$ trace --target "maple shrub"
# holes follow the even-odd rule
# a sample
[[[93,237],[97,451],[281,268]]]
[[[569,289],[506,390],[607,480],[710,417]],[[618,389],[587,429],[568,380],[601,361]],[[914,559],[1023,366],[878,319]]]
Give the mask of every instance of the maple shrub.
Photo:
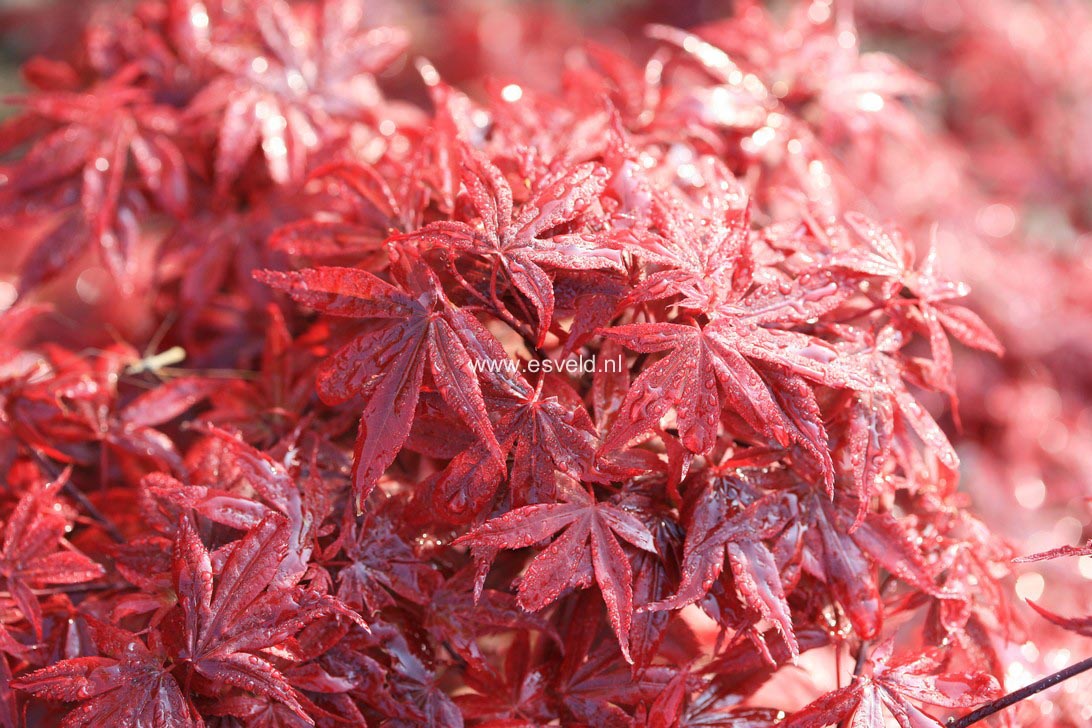
[[[1002,356],[1002,343],[961,300],[969,288],[945,275],[935,244],[876,213],[864,147],[908,144],[927,109],[913,106],[928,84],[887,56],[860,52],[847,14],[818,17],[802,2],[783,27],[754,5],[707,29],[650,28],[629,57],[599,44],[557,52],[557,89],[484,78],[458,91],[400,28],[371,26],[361,0],[142,0],[126,10],[108,2],[67,58],[33,59],[22,70],[28,89],[0,128],[0,219],[10,253],[10,304],[0,314],[0,584],[0,725],[5,726],[762,726],[964,726],[1000,708],[1007,659],[1010,553],[972,513],[959,489],[959,457],[933,413],[955,413],[954,347]],[[1037,608],[1051,622],[1092,637],[1090,622]],[[830,85],[809,86],[791,65],[824,68]],[[1030,558],[1091,554],[1072,546]]]

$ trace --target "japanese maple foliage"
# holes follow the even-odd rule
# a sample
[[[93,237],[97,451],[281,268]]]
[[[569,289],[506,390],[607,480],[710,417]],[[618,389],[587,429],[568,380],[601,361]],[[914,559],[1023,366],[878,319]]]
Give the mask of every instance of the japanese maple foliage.
[[[949,425],[957,419],[956,356],[1003,356],[1004,346],[964,300],[970,289],[947,274],[927,206],[898,215],[892,167],[876,163],[931,154],[926,81],[884,54],[860,52],[850,16],[800,4],[783,24],[756,4],[703,29],[648,28],[646,57],[594,44],[556,52],[556,88],[485,79],[465,93],[445,80],[445,67],[410,56],[407,31],[369,24],[369,0],[145,0],[97,15],[71,61],[34,59],[24,69],[28,90],[0,131],[0,221],[18,253],[10,306],[0,313],[0,513],[0,725],[58,725],[817,726],[938,726],[1000,695],[1017,623],[1005,584],[1012,553],[966,506]],[[118,327],[105,305],[80,313],[87,268],[102,273],[120,308],[141,310]],[[1089,635],[1088,620],[1035,608],[1053,623]]]

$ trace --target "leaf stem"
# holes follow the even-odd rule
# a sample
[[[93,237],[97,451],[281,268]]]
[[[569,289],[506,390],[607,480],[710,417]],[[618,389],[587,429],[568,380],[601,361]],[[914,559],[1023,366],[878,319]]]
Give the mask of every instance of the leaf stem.
[[[983,719],[1031,696],[1092,668],[1092,656],[993,701],[958,719],[952,718],[947,723],[947,728],[965,728]]]

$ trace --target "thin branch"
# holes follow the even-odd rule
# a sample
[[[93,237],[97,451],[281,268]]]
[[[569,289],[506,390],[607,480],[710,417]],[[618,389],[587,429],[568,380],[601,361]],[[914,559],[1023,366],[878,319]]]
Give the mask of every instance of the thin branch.
[[[861,675],[867,662],[870,651],[871,642],[868,640],[863,640],[859,646],[856,656],[851,682]],[[840,723],[839,728],[850,728],[852,717],[848,717]],[[841,682],[840,667],[838,681],[839,687]],[[837,655],[841,655],[841,650],[839,650]]]
[[[118,543],[122,543],[126,540],[115,524],[100,511],[76,485],[69,478],[62,487],[64,492],[78,502],[85,512],[105,530],[112,540]],[[54,480],[60,476],[59,472],[48,458],[33,447],[29,448],[49,477]]]
[[[54,586],[48,588],[30,589],[31,593],[39,597],[49,596],[59,594],[76,594],[85,592],[115,590],[129,586],[122,582],[113,583],[109,582],[99,583],[91,582],[78,584]],[[0,597],[7,599],[13,599],[10,591],[4,590],[0,592]]]
[[[69,481],[64,484],[64,492],[77,501],[90,517],[99,524],[116,543],[124,543],[126,539],[114,523],[101,512],[73,482]]]
[[[1031,696],[1092,668],[1092,656],[1041,679],[981,707],[965,716],[957,719],[953,718],[948,721],[948,728],[965,728]]]
[[[865,640],[860,645],[857,654],[853,674],[854,677],[860,676],[863,670],[869,655],[870,649],[870,640]]]

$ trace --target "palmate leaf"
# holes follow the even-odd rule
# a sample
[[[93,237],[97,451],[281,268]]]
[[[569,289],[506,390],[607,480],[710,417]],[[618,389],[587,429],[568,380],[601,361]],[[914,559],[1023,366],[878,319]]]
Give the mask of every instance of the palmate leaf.
[[[288,551],[289,531],[285,519],[277,514],[263,519],[241,539],[229,546],[218,574],[214,573],[210,554],[187,519],[182,522],[174,547],[173,580],[178,600],[178,613],[173,619],[182,632],[178,636],[180,657],[197,672],[208,679],[262,695],[286,705],[306,721],[310,721],[290,683],[260,652],[285,642],[309,623],[323,616],[342,614],[364,625],[357,616],[333,598],[293,587],[275,584],[275,577]]]
[[[601,620],[585,618],[593,607],[594,595],[588,591],[568,597],[560,606],[556,618],[565,648],[564,655],[552,669],[553,679],[549,687],[550,693],[558,696],[561,710],[573,723],[622,728],[632,723],[629,713],[637,705],[648,705],[660,694],[678,671],[674,667],[655,665],[639,670],[621,660],[618,645],[612,640],[598,638],[602,630]]]
[[[6,583],[6,588],[25,619],[29,621],[36,635],[42,637],[42,610],[32,588],[48,585],[78,584],[94,580],[106,574],[103,567],[73,548],[63,538],[71,526],[69,517],[58,501],[56,496],[68,480],[69,470],[53,481],[30,489],[21,498],[7,519],[0,548],[0,571]]]
[[[810,523],[805,547],[817,557],[834,599],[840,604],[857,634],[866,640],[875,637],[882,625],[883,608],[874,564],[881,566],[894,576],[924,593],[934,596],[942,596],[942,590],[934,584],[935,571],[924,559],[909,533],[891,514],[869,513],[853,528],[859,509],[856,503],[847,498],[838,498],[832,503],[817,495],[812,495],[804,504]]]
[[[432,634],[450,646],[466,661],[482,671],[491,670],[477,641],[483,637],[516,630],[526,633],[530,630],[538,630],[555,640],[560,640],[548,620],[523,610],[511,594],[488,589],[475,594],[473,569],[466,568],[449,579],[432,593],[425,624]]]
[[[618,416],[604,441],[604,449],[615,449],[654,429],[662,417],[674,406],[682,443],[694,453],[707,453],[716,445],[722,408],[728,406],[757,431],[783,447],[796,442],[820,459],[829,488],[834,483],[825,429],[812,390],[792,375],[834,387],[865,388],[866,377],[837,363],[834,350],[804,334],[738,323],[728,316],[703,326],[668,323],[631,324],[604,330],[604,334],[641,353],[671,352],[641,373],[627,393]]]
[[[499,549],[517,549],[534,545],[560,533],[558,537],[532,560],[519,586],[518,599],[520,606],[529,611],[537,611],[554,601],[568,588],[589,586],[594,578],[606,605],[610,622],[626,660],[631,662],[628,639],[633,609],[632,573],[630,562],[618,541],[617,537],[645,551],[655,552],[652,535],[638,519],[613,505],[594,501],[589,494],[576,496],[575,502],[534,505],[513,510],[480,526],[455,542],[471,546],[479,560],[484,557],[487,566]]]
[[[425,605],[442,579],[442,573],[432,565],[421,561],[417,558],[410,541],[398,532],[393,514],[387,513],[380,507],[377,512],[368,512],[360,525],[347,527],[339,555],[348,562],[338,571],[337,578],[337,597],[353,608],[376,613],[399,602]]]
[[[219,388],[219,382],[198,377],[181,376],[137,396],[122,407],[118,381],[130,367],[139,365],[141,358],[131,347],[119,344],[104,350],[95,357],[86,360],[58,348],[48,350],[49,374],[43,377],[41,368],[23,373],[32,375],[7,403],[15,414],[13,424],[28,444],[62,462],[86,463],[96,457],[105,465],[117,455],[119,460],[180,472],[182,460],[171,437],[157,428],[182,414]]]
[[[392,231],[407,232],[420,227],[423,202],[427,193],[420,180],[421,166],[414,164],[399,165],[400,171],[393,188],[381,173],[373,167],[347,162],[338,162],[325,165],[313,171],[309,178],[338,184],[339,194],[352,200],[348,213],[335,220],[307,220],[294,222],[277,230],[269,241],[271,247],[293,254],[315,258],[376,255],[381,252],[383,243]]]
[[[658,234],[635,236],[625,248],[637,258],[660,267],[627,294],[626,302],[638,302],[682,295],[682,306],[697,310],[709,310],[727,301],[738,299],[752,284],[754,271],[751,208],[743,187],[719,159],[704,155],[698,160],[699,174],[704,183],[692,198],[676,189],[657,190],[653,182],[635,164],[627,178],[631,194],[646,203],[630,213],[647,224]]]
[[[192,119],[215,128],[218,140],[214,162],[218,192],[225,193],[242,173],[252,153],[262,151],[270,178],[282,185],[303,180],[310,159],[325,143],[345,133],[349,124],[365,114],[374,115],[383,100],[373,78],[403,52],[408,39],[401,30],[390,28],[364,28],[361,4],[347,0],[328,0],[306,7],[294,7],[280,0],[255,5],[252,11],[216,29],[207,56],[223,74],[209,82],[192,101],[186,113]]]
[[[17,688],[64,701],[86,701],[66,717],[66,726],[95,725],[100,719],[124,725],[186,726],[203,724],[190,699],[179,687],[180,671],[191,670],[209,680],[263,696],[286,705],[308,724],[312,722],[287,678],[261,652],[285,643],[313,620],[339,613],[363,625],[359,617],[332,598],[273,581],[288,550],[289,533],[285,519],[275,514],[266,517],[222,554],[222,565],[214,572],[211,555],[187,518],[182,521],[173,547],[172,578],[177,605],[158,628],[152,628],[147,644],[139,637],[107,624],[90,621],[93,640],[101,656],[65,660],[24,677]]]
[[[104,437],[106,443],[120,451],[141,458],[149,458],[177,472],[182,471],[182,462],[171,439],[156,428],[178,417],[211,395],[220,388],[220,383],[207,379],[187,376],[174,379],[137,397],[118,413],[117,417],[110,422]]]
[[[481,348],[478,340],[492,338],[475,318],[452,305],[439,289],[435,276],[425,268],[416,268],[407,277],[405,291],[363,270],[326,267],[294,273],[263,272],[255,275],[262,280],[289,293],[301,303],[334,316],[377,320],[378,325],[351,341],[325,362],[319,374],[318,389],[325,402],[336,404],[358,396],[365,401],[355,452],[353,484],[359,508],[385,469],[391,464],[408,436],[421,389],[426,361],[444,400],[487,446],[494,457],[502,457],[472,363]]]
[[[42,119],[52,131],[36,141],[15,167],[12,182],[14,189],[28,198],[49,193],[58,188],[72,189],[61,197],[71,202],[63,214],[36,243],[21,264],[20,289],[26,293],[58,275],[91,244],[98,244],[105,268],[116,277],[123,291],[131,293],[136,264],[134,247],[138,241],[137,218],[147,212],[147,205],[138,192],[146,192],[156,208],[181,219],[190,211],[189,171],[178,141],[178,122],[176,110],[156,104],[151,93],[139,84],[139,68],[131,66],[85,90],[64,89],[34,94],[19,100],[25,117]],[[130,158],[136,171],[134,181],[128,173]]]
[[[879,646],[868,661],[872,668],[871,676],[856,677],[851,684],[827,694],[787,718],[782,724],[791,728],[821,728],[825,726],[845,724],[855,727],[884,725],[884,712],[890,714],[902,728],[941,728],[941,722],[924,712],[918,705],[923,704],[949,708],[972,708],[993,698],[1001,691],[994,676],[979,672],[959,672],[943,669],[941,655],[937,650],[928,649],[891,660],[892,643],[886,642]]]
[[[289,435],[297,424],[298,418],[315,396],[310,366],[316,357],[309,351],[296,346],[280,308],[271,303],[267,308],[269,325],[262,351],[260,370],[256,379],[249,381],[234,381],[218,390],[216,397],[210,400],[211,410],[202,414],[203,419],[220,426],[239,431],[246,441],[261,446],[269,446]]]
[[[468,686],[477,692],[458,695],[455,700],[465,718],[483,720],[495,723],[509,720],[510,715],[524,716],[528,722],[548,723],[554,716],[547,704],[547,686],[544,682],[540,666],[532,662],[530,638],[526,632],[518,632],[513,640],[512,649],[507,651],[503,669],[478,670],[472,662],[467,674]]]
[[[650,610],[678,609],[703,597],[723,570],[726,559],[732,572],[736,587],[745,603],[773,622],[786,641],[793,656],[798,650],[784,589],[773,554],[763,541],[776,535],[797,517],[797,504],[794,495],[775,493],[764,495],[735,513],[729,513],[730,504],[723,484],[711,481],[703,489],[691,511],[681,565],[681,579],[677,594],[644,608]]]
[[[62,725],[66,728],[112,725],[134,728],[153,726],[160,728],[188,728],[203,725],[201,717],[165,663],[163,653],[149,648],[140,636],[90,618],[85,618],[99,655],[64,660],[24,676],[15,683],[15,687],[36,696],[81,704],[65,716]]]
[[[203,457],[192,467],[191,482],[217,484],[249,500],[251,505],[264,504],[286,518],[289,532],[288,552],[279,569],[278,579],[294,585],[305,572],[316,543],[316,536],[328,514],[328,503],[312,456],[309,471],[305,476],[295,438],[291,438],[285,443],[288,453],[279,461],[268,454],[248,445],[239,437],[219,428],[203,427],[209,437],[190,453],[201,452]],[[234,503],[225,503],[224,515],[230,519]],[[252,528],[256,523],[248,523],[243,529]],[[217,520],[216,515],[210,515],[211,520]]]
[[[582,270],[621,270],[621,255],[608,234],[548,234],[551,230],[575,221],[596,199],[607,185],[607,171],[592,162],[552,171],[541,181],[538,195],[517,209],[513,202],[513,192],[501,171],[479,152],[467,148],[462,155],[465,160],[463,182],[480,222],[476,225],[460,221],[442,221],[428,225],[410,236],[438,249],[457,252],[486,259],[493,271],[517,291],[535,311],[534,329],[537,344],[541,345],[551,324],[555,305],[553,282],[545,269]]]
[[[647,725],[651,728],[716,726],[720,728],[762,728],[776,724],[782,717],[781,711],[766,708],[740,707],[738,697],[718,695],[718,685],[714,682],[702,684],[686,671],[680,671],[659,695],[649,708]],[[690,697],[695,691],[695,685],[701,686],[694,696]]]
[[[513,456],[508,482],[509,497],[516,506],[547,501],[554,499],[559,480],[571,482],[579,478],[593,479],[592,465],[598,440],[589,416],[575,391],[559,377],[543,377],[539,387],[532,387],[524,378],[504,373],[502,392],[486,395],[487,406],[497,415],[496,432],[502,451]],[[444,470],[434,488],[433,503],[455,521],[464,522],[474,518],[494,496],[506,473],[505,464],[492,457],[486,444],[479,441],[455,456]]]

